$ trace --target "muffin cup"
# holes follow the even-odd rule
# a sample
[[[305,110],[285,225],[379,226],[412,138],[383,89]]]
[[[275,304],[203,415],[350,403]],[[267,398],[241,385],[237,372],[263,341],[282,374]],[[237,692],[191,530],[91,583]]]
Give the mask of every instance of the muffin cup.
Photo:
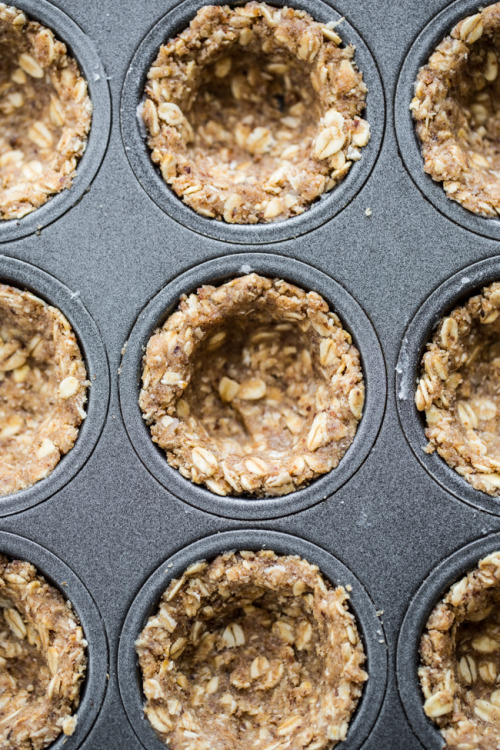
[[[367,106],[363,116],[371,125],[371,140],[363,149],[360,161],[354,164],[345,178],[330,192],[326,193],[299,216],[270,224],[242,225],[230,224],[201,216],[182,202],[164,181],[159,170],[154,166],[146,140],[146,132],[137,110],[142,102],[147,73],[158,53],[159,47],[167,40],[174,37],[184,29],[204,4],[201,0],[185,0],[156,23],[140,44],[133,57],[123,87],[121,105],[121,125],[123,142],[131,167],[142,186],[159,207],[180,223],[203,235],[232,243],[259,244],[279,241],[301,235],[319,226],[334,216],[348,204],[360,190],[373,169],[381,144],[384,129],[385,107],[383,90],[377,67],[368,48],[360,36],[345,19],[338,29],[344,44],[352,43],[356,49],[354,59],[368,87]],[[306,11],[317,21],[325,23],[340,20],[340,14],[320,0],[300,1],[292,6]],[[278,0],[274,5],[285,6],[284,0]]]
[[[426,625],[429,615],[434,607],[452,585],[477,566],[478,562],[489,554],[500,549],[500,534],[496,533],[472,542],[456,552],[438,564],[423,582],[413,597],[404,619],[400,632],[397,648],[397,662],[396,667],[399,692],[408,721],[419,740],[428,750],[443,750],[444,740],[437,726],[425,714],[423,709],[424,699],[417,672],[419,661],[419,652],[420,640]]]
[[[101,708],[107,686],[108,656],[108,648],[105,630],[100,614],[95,603],[87,589],[75,573],[62,561],[51,552],[36,543],[24,538],[4,531],[0,531],[0,552],[9,558],[24,560],[33,564],[41,575],[61,592],[65,599],[70,601],[80,620],[88,646],[86,650],[88,662],[84,680],[80,692],[80,704],[76,711],[77,723],[74,733],[69,736],[62,734],[49,746],[51,750],[76,750],[81,746],[94,724]]]
[[[256,550],[267,548],[281,555],[297,555],[318,566],[325,577],[336,585],[351,586],[349,607],[355,615],[367,658],[364,668],[368,671],[369,678],[365,685],[358,707],[351,720],[346,741],[340,745],[347,750],[354,750],[360,747],[368,735],[377,717],[383,699],[386,679],[386,647],[381,624],[371,600],[362,585],[343,563],[317,546],[292,536],[273,531],[250,530],[226,532],[198,541],[169,558],[148,578],[132,603],[123,626],[118,655],[118,677],[121,697],[129,720],[140,741],[149,750],[160,750],[165,747],[144,715],[143,710],[142,678],[135,650],[135,642],[150,616],[156,611],[160,598],[172,578],[179,577],[190,564],[201,559],[210,559],[228,550]]]
[[[414,95],[414,89],[420,67],[425,65],[436,47],[460,20],[478,12],[478,4],[470,0],[456,0],[439,13],[427,24],[414,41],[404,61],[399,74],[394,103],[394,125],[397,137],[399,154],[410,176],[425,198],[431,202],[438,211],[457,224],[477,233],[495,239],[500,239],[500,218],[491,218],[475,214],[464,208],[458,203],[448,198],[440,182],[435,182],[424,170],[424,163],[421,151],[421,145],[415,128],[415,124],[409,107]]]
[[[77,166],[75,177],[71,187],[49,198],[45,204],[20,219],[0,221],[0,243],[26,236],[51,223],[80,201],[97,173],[107,148],[111,117],[111,108],[107,76],[91,41],[69,16],[45,0],[20,0],[14,4],[29,17],[54,31],[55,35],[67,45],[69,54],[74,57],[88,85],[88,90],[93,106],[92,120],[85,151]]]
[[[496,514],[500,514],[500,503],[498,499],[476,489],[447,464],[443,458],[436,452],[429,454],[423,451],[428,441],[425,435],[425,415],[418,411],[415,404],[415,393],[421,365],[422,356],[437,324],[449,312],[475,294],[480,292],[483,287],[500,278],[500,257],[481,261],[455,274],[437,288],[423,303],[408,326],[403,339],[396,368],[395,395],[399,418],[403,432],[414,454],[420,463],[437,482],[456,497],[477,508]]]
[[[106,417],[109,394],[109,374],[107,358],[102,339],[95,323],[81,301],[78,294],[72,292],[55,278],[31,265],[11,258],[0,257],[0,280],[22,290],[26,289],[61,310],[70,323],[76,335],[91,385],[88,390],[87,416],[80,427],[74,447],[61,459],[51,474],[30,487],[9,495],[0,497],[0,515],[8,515],[36,505],[62,488],[83,466],[91,455],[100,436]]]
[[[192,269],[165,286],[144,309],[129,335],[120,370],[120,398],[122,413],[131,443],[146,466],[162,485],[178,497],[200,509],[225,517],[245,519],[275,518],[301,510],[325,499],[346,482],[365,460],[378,433],[385,406],[386,381],[383,358],[375,332],[361,308],[342,287],[324,274],[300,262],[264,254],[242,254],[215,259]],[[177,303],[181,295],[207,283],[218,283],[252,271],[270,277],[282,277],[306,290],[314,290],[323,296],[333,312],[338,314],[344,327],[352,334],[354,344],[360,352],[366,391],[364,411],[353,442],[337,467],[305,488],[278,498],[252,499],[219,496],[187,480],[168,464],[165,454],[153,443],[150,431],[143,418],[138,402],[141,383],[143,348],[156,328],[163,323]]]

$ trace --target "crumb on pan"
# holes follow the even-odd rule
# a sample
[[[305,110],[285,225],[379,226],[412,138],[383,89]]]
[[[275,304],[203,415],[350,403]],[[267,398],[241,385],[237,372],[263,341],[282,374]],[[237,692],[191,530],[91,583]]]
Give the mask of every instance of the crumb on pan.
[[[417,409],[425,413],[427,437],[440,456],[475,488],[491,495],[500,495],[500,397],[498,390],[500,371],[500,282],[495,282],[441,320],[422,360],[422,370],[415,396]]]
[[[75,60],[67,54],[66,45],[56,38],[51,30],[26,17],[22,11],[2,3],[0,9],[0,220],[20,218],[42,205],[53,195],[71,186],[78,161],[84,152],[91,121],[92,107],[87,91],[87,83],[81,75]]]
[[[239,224],[278,221],[301,213],[317,198],[343,179],[370,139],[369,123],[362,119],[367,89],[353,60],[354,46],[342,47],[334,22],[326,25],[316,22],[304,11],[252,2],[240,7],[207,6],[198,11],[187,29],[163,46],[148,73],[142,115],[147,128],[152,159],[176,194],[202,216]]]
[[[74,715],[79,703],[80,690],[86,669],[85,641],[78,618],[69,604],[56,589],[45,581],[31,564],[17,560],[11,561],[0,555],[0,745],[5,750],[40,750],[51,744],[60,734],[71,735],[75,730],[78,718]]]
[[[0,284],[0,455],[0,496],[15,492],[28,487],[49,475],[62,457],[74,446],[80,424],[86,415],[84,409],[88,384],[86,371],[75,335],[69,323],[60,311],[28,292]]]
[[[424,696],[424,711],[439,727],[449,750],[491,750],[500,746],[500,691],[498,687],[500,674],[500,552],[494,552],[479,562],[478,567],[452,586],[441,602],[434,608],[428,620],[420,645],[421,661],[419,676]]]
[[[498,76],[500,48],[500,3],[496,3],[460,21],[436,48],[425,66],[420,69],[411,106],[421,144],[425,170],[435,180],[442,183],[448,197],[458,202],[465,208],[477,214],[494,217],[500,213],[500,153],[498,146],[500,135],[500,80]]]
[[[354,438],[364,405],[364,386],[359,354],[339,319],[319,294],[305,291],[280,279],[269,279],[253,273],[216,287],[205,286],[182,298],[178,308],[149,340],[144,359],[140,405],[155,442],[166,452],[169,463],[194,482],[201,483],[218,495],[243,494],[266,496],[287,494],[336,467]]]
[[[145,714],[160,737],[173,750],[233,750],[237,747],[258,750],[320,750],[333,747],[346,738],[349,723],[368,675],[362,668],[365,658],[354,617],[347,608],[348,595],[342,586],[334,588],[323,579],[317,567],[295,556],[279,557],[272,551],[252,552],[227,552],[210,563],[198,562],[190,566],[180,579],[171,582],[163,596],[157,613],[149,619],[136,644],[146,697]]]

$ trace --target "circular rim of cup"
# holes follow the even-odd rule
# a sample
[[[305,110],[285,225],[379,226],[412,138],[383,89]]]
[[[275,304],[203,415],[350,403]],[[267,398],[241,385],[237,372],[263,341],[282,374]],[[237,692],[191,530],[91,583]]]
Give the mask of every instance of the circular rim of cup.
[[[470,211],[457,202],[448,198],[440,182],[436,182],[424,170],[424,164],[419,139],[415,129],[413,118],[409,107],[414,95],[414,87],[419,69],[425,64],[437,45],[444,39],[461,19],[477,12],[479,4],[473,0],[456,0],[434,16],[419,33],[413,42],[403,63],[398,78],[394,100],[394,122],[399,154],[411,178],[424,197],[443,215],[458,225],[483,236],[500,240],[500,218],[480,216]]]
[[[444,740],[437,726],[425,714],[423,708],[424,699],[417,673],[419,661],[419,645],[428,617],[434,607],[455,582],[477,567],[478,562],[489,554],[500,549],[500,532],[495,532],[485,537],[470,542],[442,560],[429,573],[413,596],[404,618],[398,639],[396,671],[398,687],[405,713],[412,728],[417,737],[427,750],[444,750]]]
[[[385,128],[385,93],[377,65],[371,51],[356,29],[344,18],[339,28],[344,44],[352,43],[356,46],[355,60],[369,89],[366,110],[363,115],[371,124],[371,140],[362,150],[361,159],[353,164],[347,175],[337,186],[321,197],[299,216],[277,222],[250,225],[232,224],[204,217],[184,203],[164,181],[159,170],[151,161],[150,150],[146,143],[146,132],[138,115],[138,108],[142,102],[147,72],[157,55],[161,45],[187,27],[198,10],[205,5],[204,0],[183,0],[155,23],[143,39],[132,58],[123,85],[120,112],[122,140],[131,167],[138,181],[156,205],[178,223],[206,237],[235,244],[265,244],[295,238],[319,227],[334,217],[348,205],[360,191],[371,174],[379,155]],[[287,6],[308,11],[314,19],[324,23],[343,18],[331,5],[323,0],[294,0],[291,6],[284,0],[273,0],[272,5],[278,7]]]
[[[350,723],[346,741],[341,744],[345,750],[357,750],[365,740],[378,717],[384,697],[387,674],[387,650],[382,624],[376,614],[375,607],[364,586],[349,568],[333,555],[317,545],[292,535],[270,530],[254,529],[228,531],[206,537],[191,544],[171,556],[156,568],[139,589],[128,611],[121,633],[118,655],[118,679],[120,694],[128,719],[138,738],[148,750],[160,750],[166,746],[160,741],[143,712],[142,681],[134,644],[149,618],[157,609],[161,596],[171,580],[182,575],[189,564],[201,559],[213,559],[218,555],[231,550],[250,550],[270,549],[280,555],[297,555],[318,566],[322,574],[334,585],[351,585],[350,600],[350,610],[354,613],[367,659],[367,668],[370,675],[357,708]]]
[[[59,462],[51,473],[31,486],[8,495],[0,495],[0,517],[19,512],[36,505],[62,489],[82,468],[91,456],[103,430],[107,414],[110,388],[108,359],[102,338],[96,324],[84,305],[79,296],[54,277],[34,266],[23,261],[0,255],[0,283],[11,285],[21,290],[27,290],[60,310],[69,321],[76,336],[87,372],[88,379],[91,383],[87,392],[88,400],[86,406],[87,416],[80,426],[74,446],[67,454],[62,456]]]
[[[32,563],[40,574],[62,594],[73,606],[80,620],[88,646],[86,650],[88,662],[84,680],[81,687],[81,699],[76,713],[78,721],[74,734],[70,736],[62,734],[48,746],[49,750],[77,750],[82,744],[94,725],[102,707],[107,686],[108,663],[109,659],[107,637],[102,618],[95,602],[85,585],[71,568],[52,552],[35,542],[12,533],[0,530],[0,553],[12,559],[20,559]]]
[[[500,515],[500,497],[491,496],[475,488],[446,463],[444,459],[435,451],[428,455],[423,449],[428,441],[425,435],[425,417],[416,409],[414,398],[421,360],[427,343],[431,340],[435,328],[440,320],[449,312],[479,292],[484,287],[500,279],[500,255],[475,263],[454,274],[427,296],[412,319],[404,335],[396,367],[395,396],[400,424],[406,439],[415,456],[421,465],[436,482],[455,497],[471,506],[495,515]]]
[[[93,107],[92,120],[85,151],[78,162],[73,182],[69,189],[64,189],[60,192],[49,197],[46,203],[19,219],[0,220],[0,243],[22,238],[54,222],[79,202],[87,191],[98,171],[106,151],[108,142],[111,122],[111,103],[107,76],[92,40],[82,30],[65,12],[45,0],[14,0],[16,8],[26,13],[29,18],[51,29],[59,40],[65,43],[71,56],[75,58],[81,73],[87,81],[89,93]]]
[[[201,510],[223,517],[244,520],[261,520],[282,517],[305,509],[327,499],[350,479],[366,459],[378,435],[385,410],[387,390],[385,362],[376,332],[362,308],[340,284],[324,273],[300,261],[262,253],[247,253],[215,258],[192,268],[170,281],[150,301],[138,316],[129,334],[120,369],[119,384],[120,405],[125,426],[131,443],[140,459],[153,476],[170,492],[179,499]],[[204,284],[221,284],[230,279],[254,271],[264,276],[283,278],[306,290],[313,290],[322,295],[350,333],[360,353],[366,392],[364,411],[353,441],[336,468],[318,478],[306,487],[282,496],[254,500],[250,497],[220,496],[184,477],[168,463],[165,453],[153,442],[150,431],[144,420],[138,403],[140,388],[144,348],[151,336],[178,304],[180,296],[193,290]]]

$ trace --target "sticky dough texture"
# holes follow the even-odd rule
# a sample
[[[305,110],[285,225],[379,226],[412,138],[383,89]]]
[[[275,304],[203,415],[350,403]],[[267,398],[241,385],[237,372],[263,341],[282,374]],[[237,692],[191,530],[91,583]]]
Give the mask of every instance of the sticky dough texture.
[[[475,488],[492,495],[500,496],[500,397],[498,390],[500,371],[500,282],[495,282],[452,312],[440,322],[423,358],[421,375],[416,393],[416,406],[421,411],[425,411],[426,435],[430,441],[427,451],[437,450],[447,463],[466,479]]]
[[[74,445],[80,424],[85,417],[84,408],[88,383],[85,367],[75,335],[69,323],[59,310],[50,306],[32,294],[0,283],[0,456],[0,496],[12,493],[30,486],[49,475],[61,459]]]
[[[232,750],[236,747],[260,750],[320,750],[333,747],[347,735],[349,721],[359,700],[367,674],[362,668],[365,658],[354,618],[347,608],[348,595],[343,587],[332,588],[322,577],[317,567],[295,556],[281,557],[270,551],[256,552],[225,553],[210,563],[195,563],[186,570],[182,578],[172,581],[163,596],[157,614],[150,618],[136,644],[146,698],[145,713],[162,740],[173,750]]]
[[[477,214],[494,217],[500,213],[500,79],[498,75],[500,48],[500,3],[495,3],[476,14],[461,20],[437,47],[427,63],[418,73],[415,94],[411,106],[421,144],[425,170],[433,179],[442,183],[448,197],[458,202],[465,208]]]
[[[352,441],[363,410],[364,387],[358,352],[337,316],[318,293],[303,290],[284,281],[250,274],[217,287],[206,286],[182,299],[178,309],[149,340],[145,354],[140,404],[154,440],[166,452],[168,461],[185,476],[221,495],[246,493],[259,496],[285,495],[336,467]]]
[[[315,199],[338,184],[361,155],[360,149],[369,142],[369,125],[362,117],[367,89],[353,59],[354,47],[341,47],[341,38],[331,24],[322,26],[303,11],[252,2],[242,7],[208,6],[200,9],[185,31],[161,47],[157,58],[149,71],[143,113],[153,162],[159,166],[164,179],[184,202],[203,216],[240,224],[276,221],[302,213]]]
[[[79,620],[69,604],[54,587],[50,586],[31,564],[17,560],[11,561],[0,555],[0,745],[3,750],[40,750],[51,744],[60,734],[72,735],[78,721],[74,713],[79,703],[80,690],[86,668],[85,642]]]
[[[75,60],[68,55],[65,44],[56,39],[52,31],[35,21],[28,20],[22,11],[0,3],[0,219],[20,218],[42,205],[53,195],[71,186],[78,161],[84,152],[91,121],[92,107],[87,91],[87,83],[81,75]]]

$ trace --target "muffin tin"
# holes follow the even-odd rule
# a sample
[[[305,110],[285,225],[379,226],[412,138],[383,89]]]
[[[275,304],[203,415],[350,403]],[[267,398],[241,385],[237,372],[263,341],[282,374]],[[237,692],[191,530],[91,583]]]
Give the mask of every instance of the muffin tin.
[[[444,590],[489,551],[500,548],[500,501],[475,491],[437,457],[424,454],[424,427],[412,401],[419,358],[440,315],[500,275],[499,221],[474,216],[445,198],[441,188],[424,174],[407,107],[418,67],[458,19],[478,10],[474,2],[364,0],[360,2],[313,0],[292,3],[324,21],[346,17],[339,27],[343,40],[357,44],[356,59],[370,88],[367,112],[373,139],[343,182],[300,217],[272,225],[240,227],[202,219],[169,193],[150,162],[136,115],[146,71],[164,37],[185,25],[201,3],[127,0],[84,5],[76,0],[19,0],[18,6],[54,30],[67,43],[87,79],[95,110],[89,146],[79,165],[74,185],[19,222],[0,223],[0,280],[28,289],[61,309],[76,331],[90,374],[89,412],[74,448],[49,477],[32,488],[0,500],[0,552],[29,560],[73,601],[89,641],[90,667],[81,705],[79,730],[64,746],[90,750],[159,747],[140,711],[140,686],[132,643],[169,579],[192,561],[233,547],[268,547],[315,561],[333,582],[353,585],[352,604],[366,648],[371,679],[352,723],[345,748],[440,748],[440,735],[423,714],[416,675],[417,647],[425,617]],[[361,352],[367,390],[365,413],[355,440],[338,468],[300,492],[272,500],[221,498],[185,480],[170,468],[150,439],[137,404],[143,345],[183,292],[251,270],[276,275],[323,294],[348,328]]]

